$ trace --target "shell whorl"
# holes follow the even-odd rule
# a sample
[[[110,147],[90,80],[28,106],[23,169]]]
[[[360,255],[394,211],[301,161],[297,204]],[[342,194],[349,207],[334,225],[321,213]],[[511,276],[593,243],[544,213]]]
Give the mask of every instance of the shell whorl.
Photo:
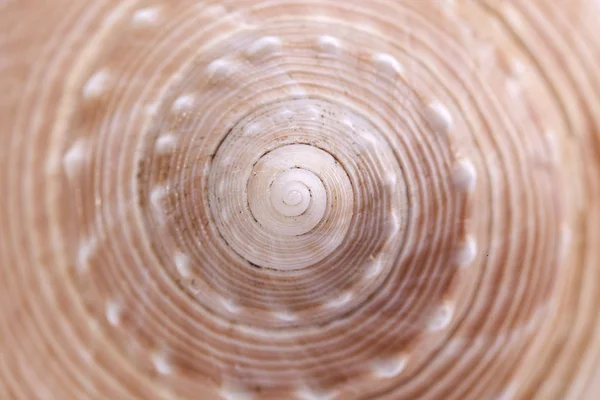
[[[600,82],[595,71],[600,60],[600,42],[593,33],[600,6],[587,0],[390,1],[286,0],[176,1],[38,0],[32,8],[13,1],[0,5],[2,76],[0,183],[6,190],[0,202],[0,398],[14,399],[260,399],[555,399],[598,398],[600,376]]]

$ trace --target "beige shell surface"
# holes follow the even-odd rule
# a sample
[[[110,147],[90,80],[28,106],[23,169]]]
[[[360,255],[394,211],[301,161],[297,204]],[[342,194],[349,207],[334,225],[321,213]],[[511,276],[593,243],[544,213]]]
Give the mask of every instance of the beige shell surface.
[[[305,399],[599,399],[600,390],[600,38],[597,34],[600,2],[588,0],[352,0],[233,0],[217,1],[9,0],[0,2],[0,372],[0,399]]]

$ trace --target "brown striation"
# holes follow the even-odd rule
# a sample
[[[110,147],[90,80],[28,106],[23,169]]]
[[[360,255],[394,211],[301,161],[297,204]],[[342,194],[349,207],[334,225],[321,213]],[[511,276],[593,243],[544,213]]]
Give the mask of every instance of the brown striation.
[[[215,1],[9,0],[0,3],[0,187],[5,189],[0,201],[0,399],[444,399],[598,399],[600,392],[600,41],[596,33],[600,2],[588,0],[231,0]]]

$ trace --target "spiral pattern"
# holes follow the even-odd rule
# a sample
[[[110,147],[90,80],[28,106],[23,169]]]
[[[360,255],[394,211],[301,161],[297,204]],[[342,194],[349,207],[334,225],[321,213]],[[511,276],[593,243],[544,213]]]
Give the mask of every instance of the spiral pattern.
[[[0,26],[7,27],[0,46],[2,95],[0,165],[0,238],[0,397],[8,399],[498,399],[596,399],[600,392],[600,82],[595,71],[600,62],[600,40],[593,34],[600,6],[588,0],[432,1],[253,0],[187,1],[37,0],[31,7],[12,1],[1,5]]]

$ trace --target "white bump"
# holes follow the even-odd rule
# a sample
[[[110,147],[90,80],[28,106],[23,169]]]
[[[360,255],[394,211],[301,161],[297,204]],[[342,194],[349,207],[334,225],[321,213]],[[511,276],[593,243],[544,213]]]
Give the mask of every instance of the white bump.
[[[235,163],[236,159],[236,157],[232,154],[223,159],[222,164],[222,165],[226,167],[230,167]]]
[[[166,357],[163,353],[154,353],[151,358],[155,369],[161,374],[163,375],[167,375],[172,373],[172,367]]]
[[[294,86],[296,87],[291,88],[290,93],[293,97],[298,97],[303,98],[308,96],[307,91],[303,88],[299,86]]]
[[[381,257],[378,257],[373,259],[371,263],[368,265],[365,276],[367,279],[371,279],[377,277],[383,270],[383,261]]]
[[[222,195],[223,194],[224,194],[227,189],[227,182],[223,181],[221,181],[220,183],[219,181],[219,186],[217,188],[218,193]]]
[[[163,219],[165,216],[164,212],[163,203],[165,197],[167,193],[167,188],[163,186],[159,186],[154,188],[150,194],[150,201],[154,210],[157,215],[158,219]]]
[[[472,190],[475,185],[477,175],[475,167],[473,163],[470,159],[463,158],[456,163],[453,170],[453,179],[454,183],[459,190],[464,191],[468,191]]]
[[[100,96],[108,90],[110,86],[111,81],[111,77],[108,71],[102,70],[97,72],[89,78],[83,89],[83,94],[85,98],[90,99],[96,98]]]
[[[104,22],[107,26],[111,26],[111,27],[124,16],[124,14],[123,10],[119,8],[115,8],[113,11],[108,14],[104,20]]]
[[[462,338],[458,337],[449,341],[445,347],[445,352],[449,355],[454,355],[464,351],[465,345],[465,340]]]
[[[227,183],[225,181],[221,181],[218,185],[218,190],[219,194],[223,195],[226,191],[227,187]]]
[[[190,94],[186,94],[179,97],[175,100],[172,106],[172,111],[175,112],[183,112],[188,111],[193,107],[195,102],[195,98],[194,95]]]
[[[296,392],[296,396],[300,399],[305,400],[332,400],[335,396],[335,392],[328,392],[307,387],[303,387]]]
[[[506,19],[510,22],[510,25],[515,27],[515,29],[520,29],[523,25],[523,15],[514,5],[507,2],[502,2],[502,10]]]
[[[573,239],[573,234],[571,230],[568,226],[564,225],[561,229],[560,234],[560,240],[558,248],[558,254],[559,262],[564,261],[569,252],[569,248]]]
[[[162,154],[167,153],[174,149],[177,142],[176,136],[172,134],[165,134],[158,137],[155,144],[155,148],[156,152]]]
[[[450,14],[454,12],[455,10],[456,5],[455,0],[446,0],[441,3],[445,13]]]
[[[91,255],[96,249],[97,244],[95,239],[91,238],[84,242],[79,246],[77,260],[77,267],[79,271],[87,271],[89,268],[89,260]]]
[[[221,303],[226,310],[231,313],[236,313],[240,311],[240,307],[232,301],[224,298],[222,298],[221,301]]]
[[[342,124],[346,126],[353,131],[354,131],[355,128],[353,123],[351,119],[348,118],[344,118],[341,122],[342,122]]]
[[[308,106],[307,111],[308,113],[312,119],[318,118],[321,114],[322,113],[320,109],[318,107],[314,106],[310,105],[312,106]]]
[[[282,47],[282,43],[281,39],[275,36],[266,36],[259,39],[250,45],[246,52],[249,57],[254,59],[277,51]]]
[[[113,326],[118,326],[121,320],[122,308],[120,304],[114,300],[109,300],[106,305],[106,309],[105,311],[108,322]]]
[[[232,75],[234,71],[234,67],[232,62],[224,59],[217,59],[209,64],[206,69],[206,74],[212,79],[222,79],[228,77]]]
[[[321,35],[318,40],[318,47],[320,51],[327,53],[334,54],[338,53],[341,47],[340,41],[336,38],[328,35]]]
[[[511,65],[512,72],[515,77],[522,77],[526,74],[527,70],[527,66],[519,59],[513,59]]]
[[[349,302],[352,298],[353,297],[351,293],[347,292],[341,294],[337,297],[331,300],[326,303],[327,307],[334,308],[340,307],[343,306]]]
[[[221,388],[219,392],[222,398],[226,400],[250,400],[254,397],[252,393],[246,389],[245,389],[238,385],[230,384],[226,384]]]
[[[296,315],[288,311],[280,311],[274,313],[275,317],[279,319],[280,320],[289,322],[296,321],[297,319]]]
[[[453,119],[447,107],[441,103],[437,101],[430,103],[427,109],[426,116],[428,122],[434,130],[438,133],[443,134],[447,134],[453,124]]]
[[[548,155],[551,161],[558,164],[560,162],[561,154],[561,146],[559,142],[558,136],[555,131],[551,129],[547,129],[544,133],[544,136],[548,144]]]
[[[389,54],[381,53],[375,53],[373,56],[373,61],[377,69],[381,72],[385,74],[392,75],[403,72],[403,68],[396,58]]]
[[[515,398],[517,391],[516,387],[514,385],[510,385],[504,389],[494,400],[512,400]]]
[[[132,23],[136,26],[146,26],[150,25],[155,24],[158,20],[160,13],[159,9],[156,7],[149,7],[138,10],[133,14],[132,19]]]
[[[203,12],[208,15],[215,18],[221,17],[227,14],[227,10],[226,7],[220,4],[216,4],[208,6],[205,6],[204,3],[199,3],[200,6],[204,8]]]
[[[80,139],[75,142],[65,154],[63,158],[63,166],[67,175],[71,178],[75,177],[75,176],[81,168],[86,159],[87,143],[84,139]]]
[[[477,245],[475,240],[472,235],[467,235],[464,240],[464,241],[460,246],[456,254],[456,261],[458,266],[462,267],[470,265],[474,260],[477,254]]]
[[[227,210],[223,210],[221,213],[221,217],[222,221],[224,224],[228,224],[231,220],[231,213]]]
[[[285,108],[280,110],[279,111],[279,116],[286,118],[288,118],[294,115],[294,113],[290,110]]]
[[[397,176],[394,172],[390,171],[389,171],[385,174],[385,178],[384,178],[386,185],[394,187],[397,183]]]
[[[541,306],[534,314],[525,325],[525,330],[527,333],[531,333],[536,330],[542,322],[548,311],[546,306]]]
[[[158,112],[159,107],[159,103],[157,102],[155,102],[150,104],[145,107],[145,113],[150,116],[153,116],[157,114]]]
[[[396,210],[390,212],[389,223],[388,221],[389,227],[389,235],[392,236],[396,234],[400,229],[401,224],[400,219]]]
[[[190,265],[189,257],[181,252],[177,252],[175,255],[174,259],[177,271],[182,278],[189,278],[192,274],[191,269],[189,263]]]
[[[448,302],[445,302],[432,314],[427,324],[429,330],[433,332],[435,331],[439,331],[447,327],[451,321],[453,316],[454,308],[452,304]]]
[[[380,144],[375,136],[375,135],[370,132],[362,132],[361,136],[364,140],[366,145],[370,147],[376,148],[380,146]]]
[[[171,82],[175,85],[180,83],[185,79],[185,75],[183,71],[179,71],[174,73],[171,75]]]
[[[258,122],[253,122],[255,123],[251,123],[244,128],[244,133],[248,135],[254,135],[260,132],[262,128],[261,124]]]
[[[516,78],[514,77],[508,77],[505,83],[505,87],[507,92],[512,98],[517,99],[521,96],[522,92],[522,85],[520,81]]]
[[[394,358],[383,360],[377,361],[373,366],[373,372],[377,377],[382,378],[389,378],[394,377],[398,375],[405,369],[407,362],[407,357],[403,355]]]
[[[153,205],[157,208],[162,208],[162,202],[167,192],[167,191],[166,187],[162,186],[156,186],[152,191],[150,195],[150,199]]]

